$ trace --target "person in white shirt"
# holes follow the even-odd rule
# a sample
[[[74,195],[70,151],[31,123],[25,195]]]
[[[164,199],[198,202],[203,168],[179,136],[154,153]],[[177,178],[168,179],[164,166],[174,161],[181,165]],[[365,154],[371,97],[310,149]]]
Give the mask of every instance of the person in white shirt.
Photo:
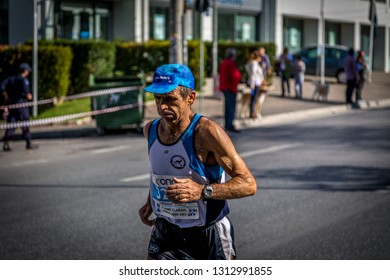
[[[247,64],[245,66],[246,72],[247,70],[248,76],[247,84],[251,89],[250,115],[251,118],[257,118],[258,112],[256,112],[256,104],[259,100],[260,94],[260,87],[264,80],[264,76],[263,71],[260,65],[261,56],[257,50],[253,50],[250,54],[250,57]]]

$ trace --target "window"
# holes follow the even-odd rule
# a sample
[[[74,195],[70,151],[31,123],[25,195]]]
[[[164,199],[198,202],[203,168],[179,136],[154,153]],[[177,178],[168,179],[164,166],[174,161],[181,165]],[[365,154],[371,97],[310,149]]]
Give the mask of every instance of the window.
[[[218,40],[224,40],[240,42],[254,42],[256,39],[256,31],[255,33],[256,20],[255,16],[236,15],[234,14],[218,13]]]
[[[235,30],[234,25],[234,15],[230,14],[223,14],[219,13],[218,16],[218,39],[221,40],[225,40],[234,41],[235,37],[234,30]]]
[[[237,16],[236,31],[237,36],[235,41],[240,42],[254,42],[255,40],[255,18],[252,16]]]
[[[150,38],[153,40],[167,40],[169,36],[168,37],[169,31],[169,10],[168,8],[158,7],[150,7]]]
[[[291,51],[289,52],[294,52],[300,50],[302,47],[303,36],[302,32],[303,28],[303,21],[301,20],[288,18],[284,18],[283,33],[283,44]]]
[[[0,0],[0,44],[7,44],[8,42],[8,0]]]
[[[326,44],[333,45],[341,44],[340,43],[341,25],[337,23],[327,22],[325,24],[325,40]]]
[[[57,37],[72,39],[103,39],[110,40],[112,36],[111,35],[110,14],[111,16],[110,7],[108,4],[101,4],[95,5],[87,3],[62,3],[59,7],[59,24],[60,28]]]

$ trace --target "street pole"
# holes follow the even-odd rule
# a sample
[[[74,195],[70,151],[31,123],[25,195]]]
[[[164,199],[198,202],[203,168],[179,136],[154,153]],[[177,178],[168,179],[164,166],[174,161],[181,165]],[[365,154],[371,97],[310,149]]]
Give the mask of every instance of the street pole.
[[[372,74],[373,58],[373,54],[374,36],[374,13],[377,12],[373,10],[375,9],[376,11],[376,3],[374,2],[375,3],[370,3],[371,7],[370,8],[370,36],[369,51],[369,55],[368,74],[368,82],[371,83],[372,81]]]
[[[38,21],[37,23],[38,17],[38,1],[40,0],[33,0],[34,17],[33,44],[33,95],[33,115],[35,118],[38,114],[37,102],[38,100]]]
[[[187,8],[185,3],[184,10],[182,17],[182,37],[183,55],[183,63],[184,65],[188,65],[188,48],[186,34],[186,18]]]
[[[214,78],[218,73],[218,19],[217,4],[217,0],[214,0],[213,5],[213,69],[212,73]]]
[[[324,0],[321,0],[321,8],[320,12],[321,22],[321,55],[320,62],[321,66],[320,71],[320,78],[321,86],[323,87],[325,83],[325,29],[324,10]]]
[[[374,24],[372,19],[371,18],[370,33],[370,41],[369,54],[368,77],[368,82],[371,83],[372,81],[372,73],[373,55],[373,42]]]
[[[169,56],[170,63],[183,63],[183,51],[182,28],[182,23],[184,7],[184,0],[171,0],[171,8],[174,8],[171,13],[172,17],[170,23],[170,58]]]
[[[199,106],[200,104],[199,113],[203,114],[203,95],[202,91],[203,85],[204,67],[204,50],[202,34],[203,25],[202,22],[202,12],[199,13],[200,17],[200,76],[199,81],[200,79],[199,92],[200,99]]]

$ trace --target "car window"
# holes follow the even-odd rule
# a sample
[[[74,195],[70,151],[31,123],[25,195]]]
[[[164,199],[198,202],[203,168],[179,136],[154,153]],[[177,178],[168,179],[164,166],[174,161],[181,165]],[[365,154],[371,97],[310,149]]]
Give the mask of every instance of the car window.
[[[340,57],[340,50],[334,49],[327,49],[327,56],[330,56],[328,57],[339,59]]]
[[[317,57],[317,50],[318,49],[315,48],[307,50],[307,52],[306,56],[311,59],[316,59]]]

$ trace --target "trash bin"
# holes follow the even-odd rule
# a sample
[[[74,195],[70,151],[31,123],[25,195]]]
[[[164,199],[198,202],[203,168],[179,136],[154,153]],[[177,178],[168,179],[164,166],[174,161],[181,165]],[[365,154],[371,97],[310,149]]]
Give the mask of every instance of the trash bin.
[[[129,104],[137,104],[138,106],[128,109],[97,115],[95,117],[97,129],[99,135],[104,135],[107,131],[111,129],[130,128],[135,126],[138,132],[142,132],[142,128],[141,126],[144,116],[144,102],[143,79],[136,77],[123,77],[119,78],[98,78],[94,79],[94,84],[90,86],[90,90],[95,90],[108,89],[131,86],[136,86],[136,89],[127,91],[92,97],[91,103],[92,107],[92,110],[101,110]]]

